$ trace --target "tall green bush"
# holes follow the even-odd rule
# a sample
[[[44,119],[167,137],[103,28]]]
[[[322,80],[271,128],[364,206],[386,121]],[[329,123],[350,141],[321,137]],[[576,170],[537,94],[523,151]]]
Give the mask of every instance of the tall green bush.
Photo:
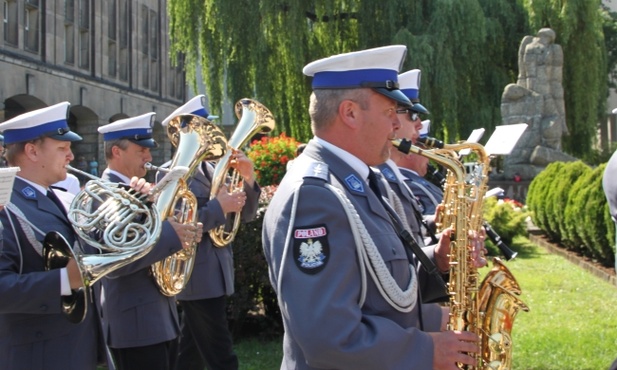
[[[549,197],[545,201],[547,204],[547,217],[550,229],[555,231],[559,236],[560,243],[568,245],[571,242],[567,236],[565,216],[566,207],[571,197],[572,184],[576,182],[582,175],[591,170],[590,167],[581,161],[573,162],[565,163],[561,166],[561,170],[553,179],[553,186]]]
[[[559,239],[559,235],[556,231],[551,229],[548,218],[549,216],[547,198],[551,197],[552,189],[555,185],[554,180],[558,175],[564,166],[564,162],[555,162],[550,164],[541,172],[534,179],[530,184],[526,200],[529,211],[530,210],[532,219],[535,225],[547,233],[548,236],[553,240]]]

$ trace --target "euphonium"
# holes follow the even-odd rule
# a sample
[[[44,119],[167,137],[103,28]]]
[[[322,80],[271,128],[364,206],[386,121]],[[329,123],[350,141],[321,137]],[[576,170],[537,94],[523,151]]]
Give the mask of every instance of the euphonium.
[[[85,186],[74,198],[67,212],[67,216],[77,235],[90,245],[100,250],[103,254],[86,254],[78,248],[73,249],[62,235],[56,232],[50,232],[45,237],[43,245],[44,264],[48,270],[66,266],[70,258],[74,258],[78,266],[85,289],[74,290],[71,296],[62,296],[62,311],[71,322],[80,323],[87,313],[88,288],[107,274],[140,258],[149,252],[160,236],[161,228],[161,218],[158,210],[146,202],[145,195],[137,194],[123,185],[104,181],[88,173],[67,166],[67,169],[92,179]]]
[[[479,336],[480,342],[475,366],[464,368],[479,369],[510,369],[512,364],[512,349],[511,330],[516,314],[521,310],[530,310],[518,297],[521,293],[520,287],[511,273],[498,257],[493,259],[494,266],[479,285],[478,272],[474,265],[469,237],[470,232],[478,232],[482,226],[482,202],[487,187],[489,158],[486,154],[482,145],[475,143],[463,143],[448,145],[441,144],[440,149],[424,150],[414,146],[405,139],[397,139],[392,142],[403,153],[413,153],[427,157],[444,166],[447,170],[442,209],[436,217],[438,232],[448,227],[452,228],[450,250],[450,275],[448,285],[450,315],[448,325],[448,330],[461,330],[473,332]],[[464,165],[458,159],[456,152],[463,149],[470,149],[475,152],[478,158],[471,174],[466,175]]]
[[[175,187],[167,187],[163,190],[155,201],[156,207],[164,219],[175,215],[177,223],[193,224],[197,223],[198,209],[197,200],[193,193],[188,189],[187,182],[195,170],[204,160],[211,161],[221,158],[227,150],[227,141],[222,131],[208,120],[202,117],[194,115],[181,115],[171,119],[167,126],[167,134],[176,150],[169,168],[187,167],[188,171],[177,183]],[[195,243],[156,263],[151,266],[152,273],[161,293],[168,296],[174,296],[182,291],[189,279],[193,269],[196,250],[196,246]],[[148,166],[151,170],[154,166]]]
[[[271,112],[263,105],[255,100],[245,98],[238,101],[235,106],[235,111],[236,115],[240,120],[228,143],[231,149],[237,150],[243,147],[251,137],[260,132],[268,132],[273,130],[275,126],[275,121]],[[229,192],[243,191],[243,180],[238,171],[231,168],[230,163],[232,150],[229,150],[225,155],[217,164],[213,173],[210,199],[215,199],[222,185],[226,185]],[[229,244],[234,238],[240,224],[241,217],[240,213],[232,213],[230,221],[216,228],[210,230],[209,234],[214,246],[221,248]],[[231,224],[230,229],[228,224]]]

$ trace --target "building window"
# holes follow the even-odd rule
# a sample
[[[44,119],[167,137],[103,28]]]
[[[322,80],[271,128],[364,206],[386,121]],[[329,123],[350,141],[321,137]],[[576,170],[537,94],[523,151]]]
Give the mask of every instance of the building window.
[[[79,3],[79,67],[85,69],[89,69],[90,65],[90,21],[89,0],[80,0]]]
[[[128,81],[129,77],[129,60],[130,54],[128,46],[129,42],[129,29],[130,21],[129,4],[128,0],[119,0],[119,22],[118,27],[119,35],[119,56],[118,60],[119,72],[119,78],[123,81]]]
[[[140,11],[139,17],[140,29],[140,36],[141,36],[139,41],[140,45],[140,72],[141,86],[146,89],[150,88],[149,79],[150,62],[149,59],[149,34],[150,30],[149,23],[149,10],[146,5],[142,5]]]
[[[158,91],[159,87],[159,21],[157,12],[153,11],[150,11],[150,37],[149,41],[150,61],[151,66],[150,71],[150,88],[154,91]]]
[[[75,11],[74,0],[65,0],[65,18],[64,22],[65,32],[65,38],[64,42],[65,52],[65,63],[69,64],[74,65],[75,61]]]
[[[4,13],[3,16],[4,40],[7,44],[15,46],[19,45],[18,44],[18,5],[16,0],[5,0],[3,6]]]
[[[112,77],[116,77],[117,73],[117,7],[117,0],[109,0],[108,5],[108,30],[107,34],[108,36],[108,75]]]
[[[27,1],[24,10],[24,48],[29,51],[38,53],[39,49],[39,16],[38,1]]]

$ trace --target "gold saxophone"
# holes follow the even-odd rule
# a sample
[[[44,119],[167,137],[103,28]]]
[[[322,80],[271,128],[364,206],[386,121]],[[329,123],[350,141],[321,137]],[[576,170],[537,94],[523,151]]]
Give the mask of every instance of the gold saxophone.
[[[260,132],[269,132],[273,130],[275,126],[275,121],[271,112],[262,104],[255,100],[245,98],[239,100],[235,106],[235,111],[236,115],[240,120],[228,143],[229,147],[236,150],[240,149],[256,134]],[[214,170],[211,187],[210,199],[215,199],[222,185],[226,185],[230,193],[244,190],[243,180],[238,171],[231,168],[230,163],[232,150],[228,150],[226,154],[219,161]],[[220,248],[227,246],[234,238],[238,230],[241,219],[240,213],[234,213],[230,216],[232,219],[220,226],[209,230],[209,234],[214,246]],[[232,225],[228,229],[228,223]]]
[[[187,182],[197,167],[204,160],[210,161],[219,159],[224,155],[227,149],[227,141],[222,131],[208,120],[202,117],[194,115],[179,115],[171,120],[167,126],[167,134],[176,150],[169,168],[174,169],[182,166],[189,169],[178,181],[175,186],[167,187],[163,189],[156,199],[155,204],[163,220],[174,215],[179,223],[192,224],[197,223],[198,210],[197,199],[187,186]],[[152,265],[151,271],[161,293],[167,296],[174,296],[181,292],[187,284],[193,269],[196,250],[196,243],[195,243]],[[147,165],[147,169],[155,169],[155,166]]]
[[[439,148],[427,150],[414,146],[407,139],[397,139],[392,142],[398,150],[406,154],[413,153],[424,156],[444,166],[447,171],[441,210],[436,216],[437,232],[452,227],[450,250],[450,275],[448,286],[450,315],[447,330],[458,330],[474,332],[480,339],[478,352],[475,366],[467,367],[459,364],[459,368],[480,369],[510,369],[512,365],[512,346],[511,331],[515,317],[520,310],[529,311],[528,307],[520,299],[521,290],[516,280],[507,267],[497,257],[493,258],[493,267],[479,284],[479,274],[472,258],[472,247],[469,238],[470,232],[479,232],[483,224],[482,213],[483,198],[486,193],[490,158],[486,153],[482,145],[476,143],[440,144]],[[471,174],[466,174],[465,167],[458,158],[457,152],[463,149],[470,149],[477,157]]]

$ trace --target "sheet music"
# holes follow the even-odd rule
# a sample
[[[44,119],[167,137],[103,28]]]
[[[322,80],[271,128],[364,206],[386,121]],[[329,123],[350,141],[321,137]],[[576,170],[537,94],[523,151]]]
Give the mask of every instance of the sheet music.
[[[521,136],[528,126],[526,123],[518,123],[520,124],[502,125],[497,127],[485,146],[485,150],[488,155],[508,155],[512,150]]]
[[[485,131],[484,127],[479,129],[474,129],[466,141],[466,142],[473,143],[478,143]],[[471,153],[471,149],[467,148],[468,149],[463,149],[459,151],[459,155],[461,156],[465,156]]]
[[[6,204],[10,201],[11,194],[14,181],[16,174],[20,169],[19,167],[9,167],[7,168],[0,168],[0,205],[4,206]]]

